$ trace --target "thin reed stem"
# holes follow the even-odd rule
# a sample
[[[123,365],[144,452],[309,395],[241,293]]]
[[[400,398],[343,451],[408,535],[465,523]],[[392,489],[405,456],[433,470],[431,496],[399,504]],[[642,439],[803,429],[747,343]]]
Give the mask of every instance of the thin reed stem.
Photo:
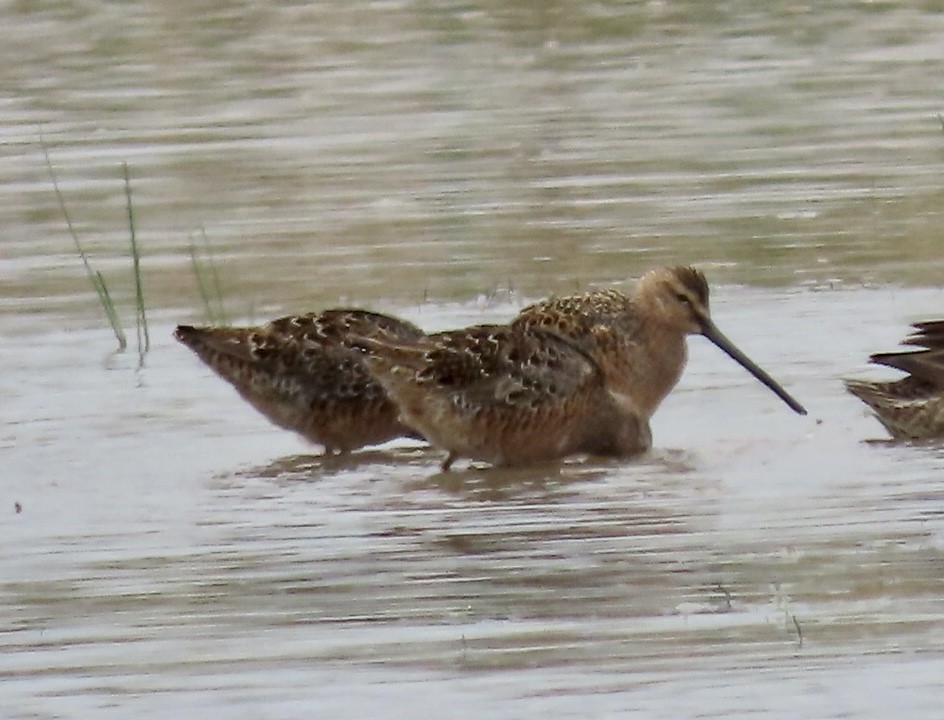
[[[99,271],[94,271],[91,266],[87,254],[82,246],[67,209],[44,137],[40,130],[40,141],[45,160],[46,167],[51,179],[59,207],[90,282],[95,290],[104,311],[118,342],[120,351],[127,348],[127,339],[122,327],[103,276]]]
[[[138,348],[139,355],[143,356],[149,349],[149,337],[140,262],[140,254],[137,241],[128,163],[122,163],[125,189],[130,237],[130,242],[135,290],[136,321]]]
[[[202,257],[198,257],[200,253],[192,236],[191,235],[190,250],[191,262],[198,289],[208,322],[213,325],[219,325],[226,324],[226,314],[224,310],[221,285],[216,265],[205,229],[201,228],[201,235],[203,240]]]

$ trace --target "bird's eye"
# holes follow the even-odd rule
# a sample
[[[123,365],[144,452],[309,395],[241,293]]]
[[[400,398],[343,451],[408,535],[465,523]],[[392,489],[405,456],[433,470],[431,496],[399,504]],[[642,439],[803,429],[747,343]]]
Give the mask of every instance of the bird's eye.
[[[686,294],[680,293],[676,293],[675,298],[681,303],[686,305],[691,306],[691,299]]]

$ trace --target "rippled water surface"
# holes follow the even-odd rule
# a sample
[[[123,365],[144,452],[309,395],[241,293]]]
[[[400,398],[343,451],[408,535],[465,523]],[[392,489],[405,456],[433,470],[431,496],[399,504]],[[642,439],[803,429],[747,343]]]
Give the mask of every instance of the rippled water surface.
[[[851,2],[773,7],[759,2],[339,2],[240,4],[212,2],[11,3],[2,15],[0,138],[0,717],[276,718],[449,717],[939,717],[944,685],[944,452],[938,445],[892,445],[838,379],[882,374],[865,366],[868,353],[894,347],[912,321],[942,316],[944,8],[933,2]],[[810,409],[801,419],[702,338],[691,339],[691,366],[652,422],[656,449],[632,463],[579,458],[525,470],[439,469],[440,453],[406,441],[332,460],[261,418],[170,337],[174,324],[206,319],[190,256],[218,271],[225,314],[235,323],[348,303],[396,312],[432,329],[505,319],[534,297],[625,282],[658,263],[696,263],[710,276],[717,324]],[[110,287],[132,348],[117,351],[67,230],[44,158],[45,145],[77,235]],[[123,163],[128,163],[152,344],[142,363],[136,352]]]

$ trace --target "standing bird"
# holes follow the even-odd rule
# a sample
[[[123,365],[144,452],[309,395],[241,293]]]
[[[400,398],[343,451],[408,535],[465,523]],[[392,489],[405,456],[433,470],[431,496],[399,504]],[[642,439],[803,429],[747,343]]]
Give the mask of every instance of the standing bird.
[[[540,330],[498,325],[485,325],[436,334],[409,344],[366,338],[353,342],[364,351],[368,367],[399,407],[403,422],[449,453],[442,467],[447,471],[456,457],[466,457],[504,467],[552,460],[575,453],[621,456],[637,455],[652,446],[648,422],[607,388],[604,376],[595,361],[580,348],[557,335]]]
[[[872,354],[869,362],[891,367],[909,374],[905,377],[894,381],[878,382],[844,379],[846,389],[867,405],[894,439],[928,439],[944,437],[944,320],[913,323],[914,332],[904,340],[902,344],[920,347],[924,349]]]
[[[641,453],[651,446],[650,417],[678,380],[687,360],[686,335],[703,334],[784,400],[797,413],[806,414],[805,409],[718,330],[709,315],[707,282],[702,274],[689,266],[653,270],[641,279],[632,297],[611,289],[544,301],[526,308],[507,326],[483,326],[425,338],[410,344],[368,339],[354,342],[367,353],[369,369],[400,407],[403,420],[450,454],[443,466],[447,469],[455,457],[465,456],[498,464],[519,464],[557,458],[579,452],[625,456]]]
[[[317,313],[284,317],[259,327],[206,327],[178,326],[174,335],[215,372],[234,387],[241,396],[276,425],[297,432],[311,442],[324,445],[326,453],[342,453],[402,436],[416,437],[416,433],[401,423],[397,407],[365,367],[362,354],[348,345],[349,337],[370,338],[391,342],[418,342],[426,334],[413,324],[387,315],[354,309],[335,309]]]

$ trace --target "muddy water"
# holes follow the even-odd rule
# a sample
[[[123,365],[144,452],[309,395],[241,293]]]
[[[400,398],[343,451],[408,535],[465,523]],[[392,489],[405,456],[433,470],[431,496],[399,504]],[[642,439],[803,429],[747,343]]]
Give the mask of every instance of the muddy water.
[[[943,132],[939,116],[944,18],[932,3],[852,3],[770,10],[762,3],[339,3],[267,4],[13,4],[0,19],[3,139],[0,161],[0,717],[421,717],[433,711],[453,717],[938,717],[944,686],[944,453],[939,446],[891,446],[837,378],[865,374],[867,353],[894,346],[912,320],[941,316]],[[506,318],[532,297],[600,284],[619,284],[654,264],[694,262],[709,273],[718,325],[810,408],[800,419],[714,348],[695,338],[687,374],[653,421],[656,449],[636,462],[578,459],[528,470],[438,472],[439,454],[406,441],[334,462],[266,423],[169,337],[174,323],[203,317],[189,255],[203,228],[219,270],[227,312],[240,321],[348,302],[400,313],[431,329]],[[43,164],[42,132],[78,234],[112,288],[125,326],[132,317],[121,162],[130,166],[153,342],[142,366],[135,352],[117,353],[75,254]]]

